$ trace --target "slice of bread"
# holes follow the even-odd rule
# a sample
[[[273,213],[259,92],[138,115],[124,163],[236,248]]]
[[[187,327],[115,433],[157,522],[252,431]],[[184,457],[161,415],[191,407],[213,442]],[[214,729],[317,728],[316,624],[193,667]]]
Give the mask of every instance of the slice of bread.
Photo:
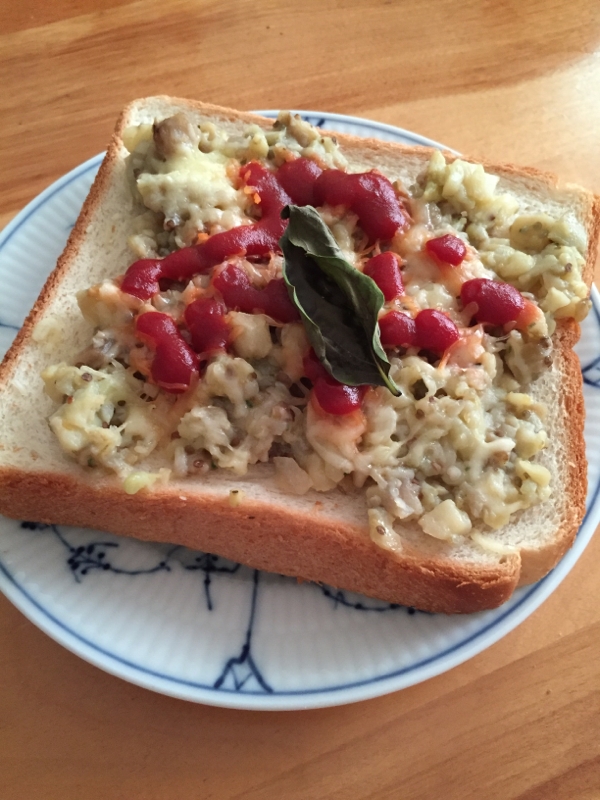
[[[578,360],[572,350],[580,331],[574,320],[561,321],[554,335],[553,365],[529,390],[535,398],[549,400],[550,413],[546,423],[549,444],[540,459],[551,471],[554,490],[550,499],[516,515],[507,526],[485,535],[517,550],[508,554],[483,549],[469,539],[449,543],[426,535],[415,522],[402,526],[402,551],[391,553],[371,541],[363,493],[317,492],[291,496],[277,488],[272,464],[257,464],[243,478],[218,469],[201,478],[174,479],[132,495],[125,493],[120,478],[97,470],[86,470],[64,454],[46,421],[56,406],[45,393],[40,373],[51,364],[70,360],[89,343],[90,327],[82,318],[76,300],[77,291],[122,273],[134,259],[127,247],[133,203],[127,172],[122,134],[128,126],[157,122],[183,110],[197,124],[209,120],[233,134],[251,123],[270,129],[272,121],[214,106],[159,96],[136,101],[123,111],[105,158],[65,250],[0,369],[0,512],[13,518],[96,528],[145,540],[170,542],[214,553],[257,568],[327,584],[425,610],[452,613],[471,612],[498,606],[509,598],[517,585],[538,580],[555,565],[571,544],[583,516],[586,492],[586,467],[583,434],[584,411]],[[501,177],[500,188],[518,195],[523,210],[567,216],[587,240],[584,280],[591,283],[600,223],[600,201],[576,186],[559,187],[555,178],[533,170],[485,165],[486,170]],[[343,135],[336,136],[353,172],[376,169],[409,187],[426,167],[432,151]],[[37,341],[33,331],[43,320],[60,320],[61,333],[50,347]],[[151,471],[165,465],[152,455],[142,467]]]

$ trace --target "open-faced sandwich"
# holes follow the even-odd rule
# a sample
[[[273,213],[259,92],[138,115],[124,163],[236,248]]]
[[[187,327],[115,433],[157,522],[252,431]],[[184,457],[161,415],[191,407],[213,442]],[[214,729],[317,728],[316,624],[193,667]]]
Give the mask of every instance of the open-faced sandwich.
[[[432,611],[469,612],[500,605],[520,583],[535,582],[568,550],[583,515],[586,490],[581,377],[573,346],[586,313],[598,232],[599,204],[591,194],[532,170],[483,166],[447,153],[322,132],[288,112],[275,121],[184,100],[157,97],[136,101],[126,108],[68,245],[1,368],[0,512],[13,517],[84,526],[206,550],[257,567]]]

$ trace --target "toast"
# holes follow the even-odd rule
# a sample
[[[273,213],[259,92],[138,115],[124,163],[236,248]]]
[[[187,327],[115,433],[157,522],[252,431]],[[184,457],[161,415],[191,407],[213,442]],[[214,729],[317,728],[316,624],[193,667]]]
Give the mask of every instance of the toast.
[[[255,567],[434,612],[463,613],[496,607],[507,600],[518,585],[534,582],[549,572],[570,546],[583,516],[586,492],[581,375],[573,349],[588,303],[600,223],[600,201],[577,186],[559,187],[554,177],[518,167],[484,165],[488,179],[468,161],[427,149],[314,131],[289,115],[276,123],[256,116],[185,100],[157,97],[134,101],[121,115],[107,153],[64,252],[0,368],[0,511],[9,517],[96,528],[144,540],[170,542],[213,553]],[[446,368],[456,383],[470,369],[469,377],[504,366],[503,382],[481,419],[498,423],[494,403],[502,406],[502,436],[484,433],[470,451],[488,481],[510,471],[514,487],[494,506],[488,495],[476,502],[474,484],[451,485],[468,469],[467,457],[438,470],[425,443],[421,465],[405,466],[394,497],[386,485],[380,492],[368,465],[350,470],[341,462],[329,463],[319,433],[333,416],[311,399],[316,387],[298,377],[298,364],[289,368],[281,390],[289,401],[293,387],[304,387],[297,416],[313,414],[311,448],[277,432],[264,453],[256,449],[248,464],[231,461],[236,444],[208,446],[210,428],[236,405],[232,399],[215,402],[220,414],[202,422],[202,447],[197,427],[189,434],[195,401],[207,380],[166,393],[147,373],[154,350],[148,338],[134,344],[141,356],[109,368],[127,372],[128,386],[138,380],[136,408],[154,408],[156,436],[142,426],[128,446],[104,460],[88,446],[73,445],[65,415],[70,398],[102,383],[102,368],[81,360],[101,327],[101,313],[81,291],[123,275],[139,257],[155,262],[173,250],[198,247],[217,230],[239,226],[237,199],[228,218],[231,191],[251,196],[242,224],[251,227],[262,209],[251,184],[241,185],[230,167],[255,158],[282,163],[300,156],[327,168],[360,174],[374,169],[389,180],[408,223],[395,248],[410,285],[411,270],[439,271],[441,284],[453,287],[462,268],[472,281],[484,274],[517,286],[531,314],[521,333],[516,322],[476,320],[482,308],[450,297],[448,315],[478,338],[475,356],[452,346],[449,353],[404,342],[391,350],[389,374],[400,394],[394,413],[412,428],[412,446],[420,446],[423,429],[418,423],[436,403],[464,402],[435,383]],[[148,151],[167,163],[187,124],[193,127],[194,146],[211,156],[220,146],[227,157],[211,160],[214,181],[197,178],[195,211],[182,219],[178,195],[169,194],[178,173],[144,172]],[[267,389],[246,396],[265,357],[243,336],[248,314],[237,311],[234,345],[237,360],[253,368],[239,377],[240,398],[248,409]],[[363,410],[337,417],[338,430],[365,414],[353,451],[378,432],[368,427],[390,390],[382,385],[367,392]],[[455,269],[424,249],[432,231],[451,231],[469,253]],[[336,233],[340,253],[361,236],[361,215],[327,205],[329,228]],[[403,295],[387,306],[410,318],[416,305],[445,309],[435,279],[431,295]],[[136,296],[113,312],[137,319],[158,306]],[[284,324],[265,316],[285,373]],[[216,192],[225,173],[230,181],[217,200],[218,215],[205,214],[206,193]],[[112,403],[98,435],[119,430],[118,402]],[[399,493],[411,490],[412,513],[394,517]],[[186,281],[180,280],[159,309],[181,301]],[[361,259],[374,258],[380,246],[361,237]],[[204,297],[207,281],[197,279],[189,297]],[[77,372],[56,372],[56,365],[88,364]],[[259,259],[248,259],[247,270],[267,267]],[[159,124],[180,114],[179,127]],[[163,226],[147,233],[148,219]],[[177,417],[170,427],[160,428],[167,417]],[[489,176],[498,176],[499,186],[490,188]],[[127,462],[137,446],[136,462]]]

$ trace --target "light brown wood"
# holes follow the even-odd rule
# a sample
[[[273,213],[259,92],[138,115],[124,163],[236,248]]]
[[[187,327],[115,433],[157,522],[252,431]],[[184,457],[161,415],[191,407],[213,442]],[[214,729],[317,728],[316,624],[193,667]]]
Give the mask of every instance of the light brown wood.
[[[246,109],[277,107],[312,108],[359,115],[405,127],[492,161],[512,161],[547,169],[600,193],[600,6],[596,0],[536,0],[501,3],[445,0],[305,3],[179,0],[54,0],[7,1],[0,8],[0,106],[2,124],[0,226],[58,176],[104,148],[119,110],[128,99],[146,94],[171,93]],[[600,793],[600,541],[596,539],[556,593],[514,632],[476,658],[442,676],[393,695],[345,707],[305,712],[257,713],[215,709],[158,696],[107,675],[59,647],[0,597],[0,796],[5,800],[30,798],[160,800],[164,798],[383,800],[596,800]]]

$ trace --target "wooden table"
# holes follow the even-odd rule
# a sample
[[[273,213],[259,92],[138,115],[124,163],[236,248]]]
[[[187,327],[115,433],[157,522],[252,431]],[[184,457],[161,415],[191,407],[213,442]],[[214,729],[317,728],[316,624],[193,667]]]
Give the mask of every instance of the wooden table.
[[[0,9],[1,226],[54,179],[104,148],[120,107],[133,97],[164,92],[246,109],[276,107],[310,108],[354,114],[402,126],[488,160],[520,162],[551,170],[600,193],[600,6],[597,0],[533,0],[517,3],[435,0],[278,3],[274,1],[112,0],[5,0]],[[130,685],[83,662],[41,633],[5,600],[0,597],[0,796],[3,800],[212,798],[353,800],[357,798],[476,800],[591,800],[600,794],[600,538],[596,538],[559,590],[519,628],[478,657],[440,677],[389,696],[345,707],[305,712],[266,713],[223,710],[170,699]]]

